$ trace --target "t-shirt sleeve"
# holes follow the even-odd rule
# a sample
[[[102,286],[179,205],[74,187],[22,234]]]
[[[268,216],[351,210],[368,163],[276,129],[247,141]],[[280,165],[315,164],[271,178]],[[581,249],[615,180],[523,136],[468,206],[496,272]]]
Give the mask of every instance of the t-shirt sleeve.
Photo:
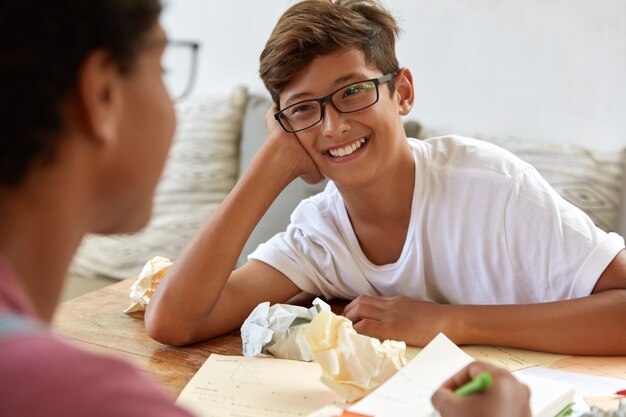
[[[263,262],[273,267],[285,275],[299,288],[303,291],[315,295],[320,295],[328,299],[342,296],[327,278],[333,271],[329,269],[326,273],[322,273],[319,263],[328,264],[333,264],[332,255],[322,246],[318,245],[315,238],[296,224],[291,223],[285,232],[281,232],[259,246],[253,253],[249,255],[249,259],[255,259]]]
[[[543,292],[543,294],[536,294],[536,298],[547,301],[577,298],[589,295],[606,267],[624,247],[624,238],[614,233],[608,233],[598,228],[588,216],[577,207],[563,199],[540,175],[533,167],[521,171],[513,183],[509,200],[506,207],[504,230],[508,254],[513,265],[528,281],[528,288]],[[545,280],[542,285],[536,283]]]
[[[51,337],[42,335],[16,336],[13,340],[3,341],[0,345],[0,353],[3,359],[0,363],[0,373],[4,386],[7,381],[13,381],[0,389],[0,415],[16,417],[36,416],[59,417],[112,417],[148,416],[155,417],[192,417],[189,413],[178,407],[154,384],[125,362],[79,350],[58,341]]]
[[[344,230],[340,226],[331,206],[331,199],[323,200],[323,195],[315,198],[303,201],[292,214],[290,223],[285,231],[278,234],[260,246],[247,258],[261,261],[277,269],[290,279],[300,290],[316,295],[320,295],[328,299],[337,298],[351,299],[361,294],[377,294],[371,284],[365,279],[355,258],[355,246],[350,244]]]

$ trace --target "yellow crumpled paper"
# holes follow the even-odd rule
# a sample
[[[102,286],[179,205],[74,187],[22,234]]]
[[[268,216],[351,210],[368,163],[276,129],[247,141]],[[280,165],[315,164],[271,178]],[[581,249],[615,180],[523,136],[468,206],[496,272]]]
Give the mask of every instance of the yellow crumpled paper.
[[[168,258],[155,256],[146,263],[138,276],[136,281],[131,287],[129,295],[132,301],[128,308],[123,313],[130,313],[138,311],[144,311],[158,285],[173,264]]]
[[[329,311],[320,311],[303,331],[302,335],[310,346],[314,360],[321,365],[323,372],[321,379],[323,383],[350,402],[354,402],[365,396],[379,386],[393,375],[407,363],[405,355],[406,345],[403,341],[386,340],[381,343],[378,339],[359,334],[353,329],[351,321],[342,316],[338,316]]]

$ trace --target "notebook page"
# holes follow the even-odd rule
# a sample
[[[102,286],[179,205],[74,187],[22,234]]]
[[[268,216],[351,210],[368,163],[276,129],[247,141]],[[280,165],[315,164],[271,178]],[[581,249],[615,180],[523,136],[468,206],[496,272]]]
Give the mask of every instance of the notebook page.
[[[444,334],[439,334],[410,362],[376,390],[359,402],[349,408],[350,411],[377,417],[395,417],[401,415],[409,415],[419,417],[431,417],[433,410],[431,399],[433,393],[446,380],[474,360],[452,342]],[[526,375],[519,375],[518,378],[528,385],[531,391],[531,409],[534,417],[553,417],[572,401],[575,389],[571,385]]]
[[[417,417],[430,417],[433,409],[430,399],[435,390],[447,379],[468,364],[475,360],[461,350],[444,335],[440,333],[413,359],[403,368],[377,389],[359,402],[349,408],[350,411],[378,417],[395,417],[403,415],[409,415]]]
[[[303,416],[330,404],[343,404],[343,399],[333,392],[319,380],[322,373],[320,366],[315,363],[269,358],[231,356],[212,354],[184,388],[177,400],[178,405],[187,409],[199,417],[270,417]]]

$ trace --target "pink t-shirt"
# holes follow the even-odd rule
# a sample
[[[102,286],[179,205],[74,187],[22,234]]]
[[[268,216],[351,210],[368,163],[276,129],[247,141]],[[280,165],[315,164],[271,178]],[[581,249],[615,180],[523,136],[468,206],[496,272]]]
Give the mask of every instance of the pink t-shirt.
[[[120,417],[133,416],[168,417],[190,417],[189,413],[177,407],[152,383],[127,364],[118,360],[86,352],[66,344],[49,333],[42,324],[37,324],[34,309],[23,290],[20,283],[4,261],[0,257],[0,316],[17,316],[30,321],[31,329],[6,332],[9,321],[5,320],[5,332],[0,328],[0,416],[13,417],[86,417]]]

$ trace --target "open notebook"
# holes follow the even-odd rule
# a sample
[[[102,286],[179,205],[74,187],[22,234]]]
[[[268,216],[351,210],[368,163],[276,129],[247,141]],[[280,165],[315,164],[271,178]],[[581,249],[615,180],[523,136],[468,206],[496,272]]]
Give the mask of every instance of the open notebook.
[[[177,403],[201,417],[264,417],[309,416],[324,417],[341,415],[345,406],[343,399],[320,382],[321,370],[318,364],[313,363],[271,358],[227,356],[212,354],[188,383],[177,399]],[[392,416],[403,416],[430,417],[433,409],[429,398],[442,382],[473,360],[441,333],[402,369],[375,391],[359,402],[351,406],[350,410],[362,414],[379,417]],[[520,378],[530,386],[532,393],[531,407],[534,417],[553,417],[571,401],[574,389],[568,385],[534,376],[521,375]]]
[[[459,348],[444,335],[439,334],[410,362],[376,390],[354,405],[350,407],[349,411],[369,416],[382,417],[401,416],[415,416],[432,417],[433,409],[430,399],[435,390],[446,380],[474,360]],[[531,391],[531,408],[533,417],[555,417],[571,403],[574,395],[575,387],[567,384],[528,375],[515,375],[523,382],[528,385]]]

